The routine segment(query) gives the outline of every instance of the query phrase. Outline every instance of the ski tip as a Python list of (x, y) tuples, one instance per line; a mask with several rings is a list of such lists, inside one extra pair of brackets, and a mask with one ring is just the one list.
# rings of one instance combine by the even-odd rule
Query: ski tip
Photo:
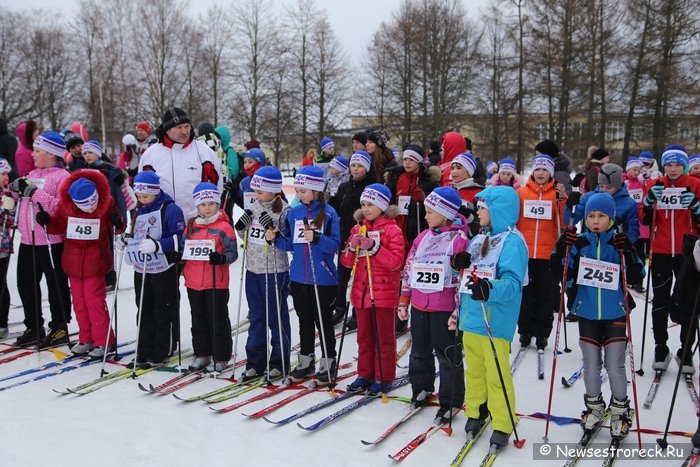
[(218, 413), (222, 412), (219, 408), (215, 408), (215, 407), (208, 406), (208, 408), (216, 413)]
[(309, 431), (308, 428), (309, 427), (305, 427), (298, 422), (297, 423), (297, 427), (301, 429)]
[(174, 393), (172, 394), (174, 398), (180, 401), (184, 401), (186, 400), (180, 397), (175, 393)]
[(645, 401), (643, 404), (643, 406), (645, 409), (649, 409), (650, 408), (652, 404), (648, 402)]
[(144, 392), (148, 393), (153, 392), (147, 388), (139, 382), (138, 385), (139, 389), (143, 391)]
[(514, 444), (516, 448), (521, 449), (524, 445), (526, 441), (524, 438), (522, 439), (517, 439), (513, 441)]
[(375, 444), (374, 443), (369, 441), (363, 440), (361, 440), (361, 442), (362, 444), (367, 446)]
[(442, 429), (447, 435), (449, 438), (452, 435), (453, 431), (452, 427), (443, 427)]
[(569, 387), (570, 387), (568, 383), (568, 382), (565, 377), (562, 377), (561, 380), (561, 382), (563, 386), (568, 388)]
[(273, 424), (278, 424), (274, 421), (269, 419), (265, 416), (263, 416), (262, 419), (267, 422)]

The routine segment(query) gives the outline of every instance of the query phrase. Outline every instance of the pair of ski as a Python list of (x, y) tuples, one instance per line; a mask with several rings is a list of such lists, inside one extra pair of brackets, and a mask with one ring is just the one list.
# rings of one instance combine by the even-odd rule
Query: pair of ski
[[(657, 393), (663, 377), (667, 370), (657, 369), (646, 398), (643, 406), (647, 409), (651, 407)], [(684, 380), (694, 408), (698, 408), (698, 394), (693, 381), (693, 374), (689, 373), (683, 373), (682, 376)]]
[[(511, 375), (514, 375), (517, 370), (522, 362), (530, 346), (528, 346), (520, 348), (513, 361), (511, 364)], [(544, 378), (544, 350), (539, 348), (537, 352), (538, 356), (538, 379), (543, 380)]]
[[(32, 346), (31, 344), (23, 346), (18, 346), (7, 344), (2, 344), (8, 346), (7, 348), (0, 350), (0, 355), (15, 352), (19, 352), (0, 359), (0, 364), (8, 363), (30, 355), (36, 354), (39, 352), (45, 351), (53, 353), (58, 359), (64, 359), (68, 355), (57, 349), (67, 344), (61, 344), (30, 350)], [(70, 336), (74, 336), (78, 334), (77, 332), (70, 334)]]
[[(597, 435), (602, 427), (608, 420), (611, 414), (610, 410), (606, 409), (602, 418), (595, 426), (595, 427), (589, 430), (585, 430), (581, 438), (573, 450), (575, 456), (569, 457), (564, 465), (566, 467), (574, 467), (582, 458), (581, 456), (592, 441)], [(616, 456), (617, 451), (623, 439), (623, 438), (614, 435), (606, 451), (607, 455), (602, 464), (603, 467), (611, 467), (618, 458)], [(634, 418), (634, 411), (632, 410), (630, 414), (630, 418)]]

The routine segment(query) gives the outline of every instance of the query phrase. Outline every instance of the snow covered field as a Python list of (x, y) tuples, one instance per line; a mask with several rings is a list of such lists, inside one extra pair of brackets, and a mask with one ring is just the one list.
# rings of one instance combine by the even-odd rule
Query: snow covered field
[[(361, 439), (372, 440), (408, 411), (408, 404), (392, 400), (385, 404), (378, 400), (316, 432), (304, 432), (293, 423), (278, 427), (259, 419), (249, 420), (240, 413), (251, 413), (289, 395), (284, 393), (226, 414), (213, 413), (204, 402), (183, 403), (170, 396), (148, 395), (137, 388), (138, 382), (156, 385), (172, 377), (174, 373), (150, 372), (136, 380), (125, 380), (85, 396), (61, 396), (50, 390), (76, 386), (97, 377), (101, 365), (97, 364), (8, 390), (0, 393), (0, 466), (113, 466), (348, 465), (389, 465), (395, 463), (387, 457), (430, 426), (437, 409), (432, 407), (423, 410), (378, 446), (363, 446)], [(515, 376), (518, 414), (546, 413), (554, 338), (553, 331), (546, 354), (546, 380), (538, 380), (536, 351), (530, 349)], [(673, 361), (650, 410), (641, 407), (652, 379), (653, 337), (649, 328), (644, 363), (645, 377), (637, 377), (641, 427), (663, 431), (678, 367)], [(576, 324), (568, 324), (568, 343), (573, 352), (559, 354), (552, 414), (578, 418), (583, 407), (583, 380), (567, 390), (558, 380), (572, 374), (580, 365)], [(451, 438), (441, 431), (430, 438), (404, 461), (405, 466), (449, 465), (464, 440), (464, 414), (454, 419), (455, 429)], [(517, 431), (528, 441), (521, 450), (511, 445), (499, 455), (495, 465), (510, 466), (562, 465), (564, 461), (533, 460), (535, 443), (540, 443), (545, 429), (544, 420), (522, 418)], [(136, 319), (132, 269), (124, 265), (119, 292), (119, 341), (135, 339)], [(696, 412), (682, 380), (670, 429), (693, 433), (697, 425)], [(50, 352), (41, 353), (0, 365), (0, 378), (56, 359)], [(582, 432), (577, 424), (561, 426), (550, 424), (549, 439), (552, 443), (576, 443)], [(270, 418), (277, 420), (330, 397), (320, 392), (306, 396), (271, 414)], [(637, 297), (638, 308), (633, 312), (633, 333), (637, 365), (640, 359), (643, 300)], [(230, 317), (235, 321), (240, 275), (240, 261), (231, 266)], [(229, 383), (207, 378), (181, 390), (179, 394), (185, 396), (199, 394)], [(182, 300), (181, 309), (183, 348), (190, 347), (190, 315), (185, 290), (181, 285)], [(488, 448), (489, 429), (471, 451), (462, 465), (477, 465)], [(345, 342), (342, 362), (354, 362), (357, 345), (353, 333)], [(16, 263), (13, 255), (8, 280), (13, 305), (19, 305), (15, 275)], [(341, 408), (344, 402), (298, 420), (305, 426)], [(669, 328), (671, 352), (677, 350), (679, 326)], [(265, 391), (258, 389), (219, 405), (229, 405)], [(682, 461), (647, 460), (644, 465), (680, 465)], [(22, 321), (22, 308), (11, 308), (10, 323)], [(689, 437), (669, 436), (669, 442), (689, 446)], [(292, 314), (292, 345), (298, 342), (296, 315)], [(607, 445), (610, 433), (604, 428), (596, 440)], [(653, 443), (659, 434), (642, 434), (644, 443)], [(246, 334), (242, 333), (238, 347), (243, 359)], [(624, 446), (636, 445), (636, 433), (631, 433)], [(410, 396), (410, 386), (396, 390), (394, 394)], [(610, 398), (607, 382), (603, 388), (606, 401)], [(580, 465), (599, 465), (601, 461), (590, 460)], [(23, 325), (15, 324), (10, 331), (23, 331)], [(48, 317), (48, 303), (44, 301), (44, 318)], [(77, 331), (77, 323), (74, 319), (69, 329)], [(407, 365), (408, 354), (399, 363)], [(243, 296), (243, 317), (247, 307)], [(27, 377), (0, 383), (4, 385)], [(510, 358), (515, 357), (517, 342)], [(399, 376), (408, 370), (398, 369)]]

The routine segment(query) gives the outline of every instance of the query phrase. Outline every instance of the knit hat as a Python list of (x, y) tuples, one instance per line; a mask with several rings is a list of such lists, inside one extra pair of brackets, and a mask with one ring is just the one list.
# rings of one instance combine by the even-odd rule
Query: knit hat
[(322, 192), (325, 188), (325, 181), (323, 171), (319, 166), (303, 166), (296, 174), (293, 184), (294, 188), (307, 189)]
[(365, 168), (368, 173), (371, 168), (372, 160), (370, 155), (365, 151), (360, 150), (353, 153), (350, 159), (350, 166), (354, 163), (359, 164)]
[(385, 186), (378, 183), (367, 185), (363, 191), (360, 198), (360, 202), (366, 201), (376, 206), (385, 212), (388, 207), (392, 196), (390, 189)]
[(43, 150), (59, 158), (63, 158), (64, 153), (66, 150), (66, 146), (64, 141), (58, 133), (53, 131), (49, 131), (43, 133), (34, 140), (33, 148)]
[(516, 166), (515, 161), (509, 158), (505, 158), (500, 160), (499, 163), (499, 172), (511, 173), (511, 174), (515, 175), (516, 173)]
[(639, 159), (644, 163), (653, 163), (655, 159), (654, 158), (653, 154), (649, 151), (642, 151), (639, 156)]
[(689, 157), (688, 165), (688, 169), (690, 169), (695, 166), (700, 165), (700, 154), (694, 154)]
[(149, 134), (151, 134), (151, 126), (148, 122), (144, 121), (140, 121), (142, 122), (137, 123), (135, 127), (144, 131)]
[(616, 207), (615, 202), (612, 196), (606, 192), (599, 192), (592, 195), (587, 201), (585, 207), (585, 217), (587, 217), (591, 211), (598, 211), (604, 213), (613, 220), (616, 218)]
[(610, 185), (614, 187), (619, 190), (621, 187), (623, 182), (622, 177), (623, 172), (622, 167), (616, 164), (609, 163), (603, 165), (600, 172), (598, 174), (598, 184), (605, 184)]
[(343, 174), (349, 171), (349, 162), (347, 158), (343, 156), (337, 156), (332, 159), (330, 163), (330, 167), (335, 169), (342, 174)]
[(498, 165), (496, 162), (492, 161), (491, 161), (486, 164), (486, 169), (489, 173), (492, 169), (497, 169), (498, 171)]
[(633, 157), (629, 157), (626, 165), (625, 168), (626, 171), (632, 168), (639, 168), (643, 167), (643, 162), (637, 157), (631, 156)]
[(539, 154), (534, 157), (532, 163), (532, 169), (533, 173), (536, 169), (544, 169), (548, 171), (550, 175), (550, 177), (554, 177), (554, 170), (555, 164), (553, 158), (546, 154)]
[(449, 220), (453, 220), (455, 217), (462, 203), (459, 193), (453, 188), (449, 187), (438, 187), (431, 192), (425, 199), (424, 204), (431, 209)]
[(69, 130), (64, 133), (63, 139), (67, 150), (76, 145), (80, 144), (84, 144), (84, 141), (79, 135), (72, 131)]
[(424, 158), (424, 152), (422, 147), (416, 144), (408, 144), (403, 151), (402, 159), (408, 158), (415, 161), (415, 162), (419, 163), (423, 162)]
[(252, 176), (250, 184), (251, 189), (272, 193), (280, 193), (282, 190), (283, 177), (279, 169), (272, 166), (266, 166), (261, 168)]
[(601, 160), (606, 157), (610, 155), (608, 151), (602, 148), (600, 148), (593, 152), (592, 156), (591, 154), (591, 159), (600, 161)]
[(215, 133), (214, 128), (214, 127), (211, 123), (207, 122), (203, 122), (199, 124), (197, 132), (199, 136)]
[(201, 204), (205, 202), (214, 202), (220, 204), (221, 200), (221, 196), (217, 186), (212, 183), (208, 182), (203, 182), (195, 186), (193, 193), (193, 198), (195, 202), (195, 206), (199, 206)]
[(72, 183), (68, 192), (75, 205), (81, 210), (86, 212), (94, 209), (98, 202), (99, 197), (94, 182), (88, 179), (81, 177)]
[(98, 140), (90, 140), (90, 141), (85, 142), (82, 148), (82, 154), (85, 154), (86, 152), (90, 152), (94, 153), (100, 157), (102, 156), (102, 147)]
[(12, 170), (10, 165), (8, 161), (4, 158), (0, 158), (0, 174), (8, 173)]
[(559, 149), (556, 143), (551, 140), (544, 140), (535, 145), (535, 150), (539, 152), (540, 154), (544, 154), (548, 155), (553, 158), (557, 157), (559, 153)]
[(374, 131), (369, 133), (367, 137), (368, 141), (372, 141), (381, 148), (385, 148), (390, 138), (390, 137), (386, 132), (382, 131)]
[(261, 149), (257, 148), (252, 148), (247, 151), (243, 154), (243, 158), (248, 158), (252, 159), (257, 162), (262, 166), (266, 166), (266, 155)]
[(469, 153), (460, 153), (452, 160), (451, 164), (455, 164), (455, 163), (460, 165), (466, 169), (470, 177), (472, 177), (476, 169), (477, 164), (473, 156)]
[(161, 127), (164, 134), (169, 130), (179, 125), (187, 123), (191, 124), (191, 120), (189, 115), (182, 109), (177, 107), (169, 107), (164, 113), (162, 118), (162, 122)]
[(144, 171), (137, 173), (134, 179), (133, 191), (137, 194), (156, 195), (160, 194), (160, 177), (153, 171)]
[(320, 144), (322, 151), (327, 151), (335, 147), (335, 143), (332, 139), (328, 137), (324, 137), (320, 142)]
[(353, 135), (352, 139), (353, 141), (357, 141), (363, 145), (366, 145), (368, 140), (367, 134), (364, 132), (359, 132), (354, 135)]
[(667, 149), (663, 153), (661, 157), (662, 166), (672, 163), (677, 163), (682, 165), (687, 170), (689, 162), (687, 153), (685, 151), (678, 149)]
[(260, 148), (260, 144), (256, 139), (252, 139), (243, 144), (245, 145), (246, 150), (249, 150), (253, 148)]

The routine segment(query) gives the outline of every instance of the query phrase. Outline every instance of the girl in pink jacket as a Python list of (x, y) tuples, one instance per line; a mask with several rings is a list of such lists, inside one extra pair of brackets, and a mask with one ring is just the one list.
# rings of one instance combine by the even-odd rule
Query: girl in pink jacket
[(193, 195), (198, 213), (197, 217), (189, 220), (184, 236), (184, 244), (182, 256), (184, 263), (183, 273), (191, 309), (192, 321), (192, 339), (195, 358), (189, 367), (190, 372), (205, 369), (210, 372), (219, 372), (225, 369), (232, 352), (231, 324), (228, 315), (229, 285), (229, 265), (237, 259), (237, 245), (234, 231), (225, 212), (219, 208), (221, 196), (216, 185), (204, 181), (195, 187)]
[[(373, 395), (386, 392), (390, 387), (396, 372), (395, 358), (396, 346), (395, 311), (399, 301), (401, 263), (405, 254), (405, 239), (394, 218), (398, 215), (398, 206), (389, 206), (392, 196), (391, 191), (383, 184), (372, 184), (365, 187), (360, 197), (361, 207), (354, 215), (358, 223), (351, 230), (347, 245), (340, 258), (341, 264), (350, 269), (356, 264), (354, 275), (351, 279), (352, 283), (350, 300), (356, 311), (358, 350), (358, 378), (348, 386), (348, 391), (356, 392), (367, 391)], [(371, 270), (371, 283), (369, 274)]]
[[(623, 181), (626, 185), (630, 196), (639, 206), (643, 200), (644, 189), (648, 181), (641, 176), (641, 172), (643, 167), (643, 163), (638, 157), (629, 157), (623, 176)], [(648, 256), (649, 243), (650, 237), (650, 227), (642, 224), (640, 219), (639, 226), (640, 237), (635, 243), (636, 250), (641, 260), (645, 261)], [(630, 284), (630, 287), (641, 293), (645, 292), (642, 278), (638, 282)]]

